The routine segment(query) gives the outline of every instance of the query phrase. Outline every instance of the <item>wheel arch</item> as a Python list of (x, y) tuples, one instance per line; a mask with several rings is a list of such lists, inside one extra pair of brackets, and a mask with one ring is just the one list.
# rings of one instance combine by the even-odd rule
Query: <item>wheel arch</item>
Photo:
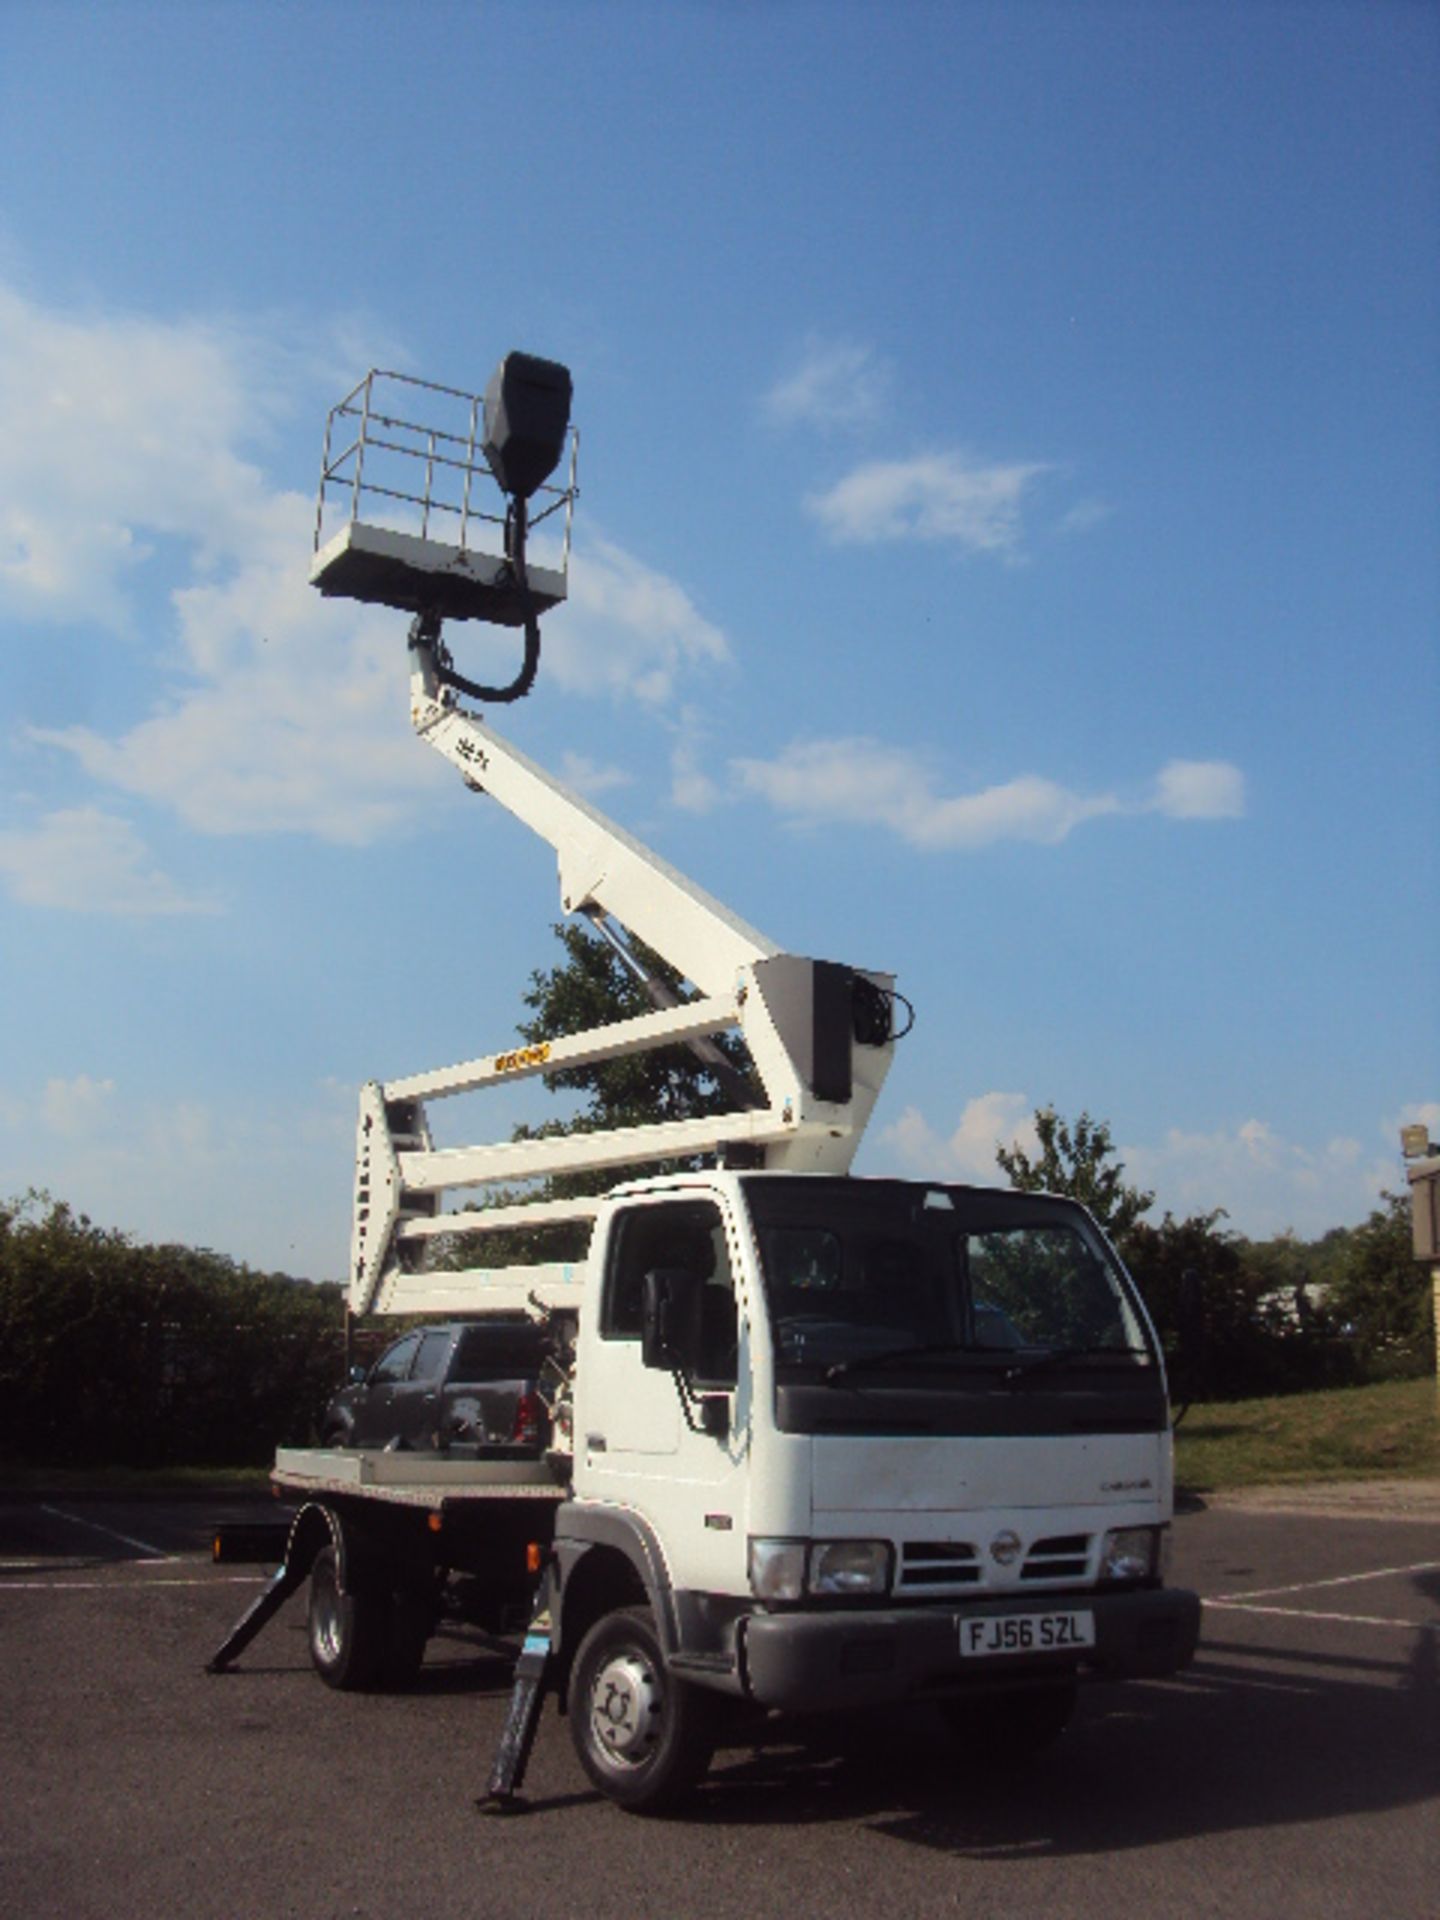
[(595, 1512), (562, 1508), (555, 1543), (556, 1602), (552, 1624), (552, 1648), (559, 1662), (557, 1689), (563, 1703), (575, 1651), (592, 1625), (606, 1613), (642, 1603), (650, 1609), (661, 1648), (668, 1660), (679, 1644), (678, 1623), (667, 1570), (657, 1537), (641, 1516), (622, 1511)]
[(327, 1546), (334, 1546), (341, 1587), (345, 1589), (347, 1578), (347, 1556), (344, 1530), (334, 1510), (319, 1502), (307, 1502), (297, 1512), (292, 1522), (285, 1553), (286, 1565), (297, 1580), (309, 1574), (319, 1553)]
[(299, 1509), (292, 1524), (285, 1558), (296, 1579), (304, 1578), (312, 1569), (316, 1558), (325, 1547), (334, 1547), (339, 1585), (343, 1592), (369, 1591), (385, 1584), (386, 1557), (381, 1546), (355, 1518), (324, 1502), (312, 1500)]

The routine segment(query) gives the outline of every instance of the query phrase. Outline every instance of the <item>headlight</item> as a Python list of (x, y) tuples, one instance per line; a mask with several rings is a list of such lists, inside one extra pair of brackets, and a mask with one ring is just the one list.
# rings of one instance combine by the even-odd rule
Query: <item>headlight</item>
[(752, 1591), (758, 1599), (773, 1601), (793, 1601), (803, 1597), (806, 1543), (802, 1541), (752, 1538), (749, 1543), (749, 1575)]
[(1160, 1571), (1162, 1558), (1161, 1541), (1165, 1529), (1150, 1527), (1114, 1529), (1106, 1534), (1102, 1548), (1099, 1576), (1102, 1581), (1133, 1581), (1150, 1579)]
[(809, 1557), (808, 1586), (811, 1593), (819, 1595), (850, 1595), (883, 1593), (888, 1589), (889, 1551), (887, 1544), (879, 1541), (842, 1540), (813, 1544)]
[(749, 1576), (752, 1592), (761, 1600), (776, 1602), (797, 1601), (807, 1594), (818, 1596), (849, 1596), (885, 1593), (889, 1586), (890, 1548), (884, 1541), (843, 1540), (815, 1542), (751, 1537), (749, 1544)]

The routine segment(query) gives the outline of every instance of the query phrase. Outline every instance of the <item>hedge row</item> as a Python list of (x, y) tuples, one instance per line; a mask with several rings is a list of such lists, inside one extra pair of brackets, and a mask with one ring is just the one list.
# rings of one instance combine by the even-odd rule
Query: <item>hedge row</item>
[(39, 1194), (0, 1206), (0, 1458), (41, 1464), (150, 1466), (177, 1462), (224, 1465), (265, 1463), (277, 1442), (307, 1443), (343, 1369), (344, 1313), (341, 1288), (252, 1270), (210, 1250), (138, 1244)]

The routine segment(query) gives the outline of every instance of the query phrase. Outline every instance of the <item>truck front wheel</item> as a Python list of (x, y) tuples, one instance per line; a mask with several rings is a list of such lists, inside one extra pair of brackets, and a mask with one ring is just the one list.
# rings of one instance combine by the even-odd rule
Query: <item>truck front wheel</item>
[(602, 1617), (584, 1637), (573, 1664), (568, 1699), (568, 1715), (578, 1758), (593, 1783), (620, 1806), (639, 1813), (659, 1813), (671, 1807), (702, 1778), (714, 1753), (717, 1697), (668, 1675), (651, 1613), (647, 1608), (627, 1608)]

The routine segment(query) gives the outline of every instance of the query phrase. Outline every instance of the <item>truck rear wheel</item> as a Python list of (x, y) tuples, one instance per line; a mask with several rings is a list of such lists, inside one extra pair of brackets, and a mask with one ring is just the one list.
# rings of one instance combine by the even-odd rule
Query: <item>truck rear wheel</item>
[(312, 1664), (326, 1684), (338, 1690), (363, 1690), (376, 1684), (387, 1654), (390, 1609), (385, 1595), (363, 1592), (346, 1592), (341, 1588), (338, 1556), (333, 1545), (318, 1552), (311, 1573), (307, 1626)]
[(717, 1697), (668, 1675), (651, 1613), (647, 1608), (625, 1608), (601, 1618), (583, 1639), (572, 1667), (567, 1713), (578, 1758), (593, 1783), (620, 1806), (638, 1813), (659, 1813), (671, 1807), (702, 1779), (715, 1748)]

